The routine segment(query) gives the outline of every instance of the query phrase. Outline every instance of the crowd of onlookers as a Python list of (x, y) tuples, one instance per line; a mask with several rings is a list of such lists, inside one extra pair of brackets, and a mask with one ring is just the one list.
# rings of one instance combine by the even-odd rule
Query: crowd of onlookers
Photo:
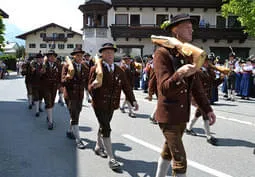
[(6, 64), (2, 61), (0, 59), (0, 79), (4, 79), (7, 73), (8, 73)]

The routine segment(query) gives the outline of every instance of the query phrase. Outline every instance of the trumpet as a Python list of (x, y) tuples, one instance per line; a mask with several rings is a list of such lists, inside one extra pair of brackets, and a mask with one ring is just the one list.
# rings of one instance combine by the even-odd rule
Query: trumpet
[(210, 67), (216, 70), (225, 75), (228, 75), (229, 74), (231, 70), (230, 69), (223, 66), (216, 66), (210, 63), (208, 64), (209, 66)]
[(171, 48), (171, 49), (175, 48), (179, 51), (178, 52), (185, 56), (190, 56), (192, 55), (193, 60), (192, 62), (198, 70), (202, 66), (207, 56), (206, 52), (203, 50), (193, 45), (188, 43), (184, 43), (173, 37), (159, 36), (151, 35), (151, 39), (154, 44), (157, 44), (163, 46), (167, 48)]

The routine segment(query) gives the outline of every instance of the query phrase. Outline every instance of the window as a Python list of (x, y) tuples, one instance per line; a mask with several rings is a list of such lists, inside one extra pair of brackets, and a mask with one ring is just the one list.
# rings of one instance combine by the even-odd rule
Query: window
[(73, 38), (74, 34), (73, 36), (73, 33), (68, 33), (67, 36), (69, 38)]
[(91, 13), (92, 14), (88, 13), (87, 16), (86, 22), (87, 26), (94, 26), (93, 14)]
[(240, 28), (241, 26), (240, 22), (237, 20), (237, 16), (229, 16), (228, 19), (228, 27), (231, 28)]
[(156, 17), (156, 25), (160, 26), (163, 22), (169, 19), (169, 15), (167, 14), (157, 14)]
[(219, 28), (226, 28), (226, 19), (225, 18), (221, 16), (217, 16), (216, 23), (216, 27)]
[(29, 48), (36, 48), (36, 44), (35, 43), (31, 43), (30, 45), (29, 43)]
[(49, 48), (51, 49), (55, 49), (55, 46), (57, 45), (53, 44), (49, 44)]
[(47, 48), (47, 44), (45, 43), (41, 43), (40, 46), (40, 48)]
[(67, 48), (70, 48), (68, 49), (73, 48), (74, 48), (74, 44), (67, 44)]
[(63, 44), (58, 44), (58, 48), (60, 49), (64, 49), (65, 45)]
[(116, 14), (115, 17), (115, 24), (120, 25), (128, 25), (128, 14)]
[(135, 14), (132, 15), (131, 13), (130, 18), (130, 25), (133, 26), (139, 26), (140, 24), (140, 15), (139, 14), (133, 15)]
[(40, 33), (40, 37), (42, 38), (46, 37), (46, 33)]
[(82, 48), (82, 44), (77, 44), (76, 43), (75, 48)]
[(62, 39), (65, 38), (65, 34), (64, 33), (60, 33), (59, 32), (58, 37)]

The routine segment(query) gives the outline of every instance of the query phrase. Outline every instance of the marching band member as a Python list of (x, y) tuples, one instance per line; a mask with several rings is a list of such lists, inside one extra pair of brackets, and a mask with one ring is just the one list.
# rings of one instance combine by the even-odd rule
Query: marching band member
[[(156, 114), (156, 119), (165, 138), (165, 142), (158, 163), (156, 177), (166, 177), (169, 168), (171, 160), (173, 160), (172, 175), (176, 177), (186, 177), (187, 163), (186, 154), (182, 140), (183, 133), (186, 127), (186, 124), (189, 120), (190, 113), (191, 93), (203, 112), (208, 116), (210, 125), (214, 123), (216, 119), (209, 102), (205, 95), (202, 85), (196, 74), (197, 70), (196, 66), (192, 65), (189, 57), (182, 54), (175, 48), (159, 47), (154, 53), (154, 68), (157, 80), (158, 98)], [(179, 14), (171, 18), (171, 22), (168, 21), (163, 23), (161, 27), (165, 28), (169, 32), (177, 39), (182, 42), (191, 42), (193, 29), (192, 26), (193, 19), (187, 14)]]
[[(123, 90), (125, 94), (127, 99), (135, 109), (133, 110), (138, 110), (138, 105), (129, 83), (123, 70), (118, 66), (114, 62), (114, 54), (117, 50), (112, 43), (106, 43), (99, 49), (99, 53), (101, 53), (103, 62), (102, 61), (103, 78), (101, 87), (97, 87), (97, 85), (94, 81), (97, 75), (96, 72), (96, 66), (92, 67), (90, 72), (88, 89), (92, 97), (92, 105), (98, 121), (99, 125), (98, 135), (95, 150), (95, 154), (105, 158), (106, 158), (108, 154), (109, 160), (109, 167), (114, 170), (119, 169), (121, 165), (116, 161), (112, 151), (112, 147), (110, 135), (111, 131), (110, 121), (111, 122), (114, 111), (119, 108), (120, 100), (121, 90)], [(106, 150), (107, 154), (105, 154), (104, 149)]]

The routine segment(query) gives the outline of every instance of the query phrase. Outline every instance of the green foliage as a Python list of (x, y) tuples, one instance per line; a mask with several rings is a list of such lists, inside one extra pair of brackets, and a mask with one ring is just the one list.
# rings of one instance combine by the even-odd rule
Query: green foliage
[[(4, 34), (5, 26), (3, 22), (3, 18), (0, 14), (0, 46), (3, 46), (4, 44)], [(0, 47), (0, 51), (3, 51), (3, 47)]]
[(21, 46), (19, 46), (16, 52), (16, 57), (19, 58), (23, 57), (25, 54), (25, 49), (23, 45)]
[(16, 60), (16, 56), (14, 55), (1, 55), (0, 58), (0, 60)]
[(161, 29), (166, 30), (167, 28), (167, 26), (168, 28), (171, 23), (169, 20), (167, 20), (163, 22), (160, 27)]
[(238, 20), (245, 29), (244, 31), (248, 33), (250, 36), (254, 36), (255, 38), (255, 1), (253, 0), (224, 0), (222, 1), (226, 3), (222, 5), (222, 14), (224, 17), (228, 17), (230, 15), (234, 15), (238, 16)]

